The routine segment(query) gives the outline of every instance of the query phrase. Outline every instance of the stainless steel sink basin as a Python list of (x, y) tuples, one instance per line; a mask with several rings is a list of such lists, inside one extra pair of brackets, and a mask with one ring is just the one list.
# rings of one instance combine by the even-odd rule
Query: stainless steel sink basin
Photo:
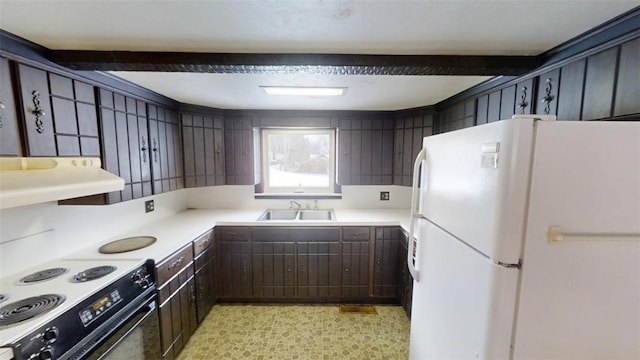
[(272, 221), (276, 220), (295, 221), (307, 220), (326, 221), (335, 221), (336, 219), (335, 214), (333, 210), (286, 210), (268, 209), (258, 219), (258, 221)]
[(295, 220), (297, 216), (298, 210), (266, 210), (257, 221), (276, 220)]
[(298, 213), (298, 220), (335, 220), (335, 215), (333, 210), (300, 210)]

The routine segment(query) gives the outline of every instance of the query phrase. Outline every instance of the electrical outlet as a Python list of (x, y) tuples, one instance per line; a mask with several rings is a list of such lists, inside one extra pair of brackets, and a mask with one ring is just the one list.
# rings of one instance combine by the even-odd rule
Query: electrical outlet
[(390, 199), (390, 193), (387, 191), (382, 191), (384, 192), (380, 192), (380, 200), (387, 201)]
[(152, 200), (147, 200), (149, 201), (145, 201), (145, 213), (148, 213), (154, 211), (154, 201)]

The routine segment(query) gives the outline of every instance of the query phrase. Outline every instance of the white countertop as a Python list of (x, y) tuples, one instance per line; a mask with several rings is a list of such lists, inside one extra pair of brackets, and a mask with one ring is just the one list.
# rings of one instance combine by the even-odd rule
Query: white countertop
[[(256, 221), (265, 209), (189, 209), (163, 219), (123, 233), (99, 244), (95, 244), (79, 251), (64, 257), (66, 259), (133, 259), (148, 258), (159, 262), (210, 229), (215, 226), (400, 226), (407, 231), (409, 227), (409, 209), (382, 209), (378, 210), (358, 209), (335, 209), (336, 221), (300, 220), (292, 221), (284, 220)], [(97, 251), (100, 246), (114, 240), (134, 236), (152, 236), (158, 238), (155, 243), (143, 249), (117, 254), (102, 254)]]

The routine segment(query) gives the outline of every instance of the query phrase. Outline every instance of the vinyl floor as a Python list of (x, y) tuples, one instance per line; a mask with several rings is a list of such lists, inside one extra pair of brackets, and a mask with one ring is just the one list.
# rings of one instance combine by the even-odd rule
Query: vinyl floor
[(399, 359), (406, 360), (408, 356), (408, 349), (410, 322), (400, 306), (375, 306), (376, 314), (350, 313), (340, 313), (339, 305), (215, 305), (180, 354), (177, 360), (232, 359), (341, 359)]

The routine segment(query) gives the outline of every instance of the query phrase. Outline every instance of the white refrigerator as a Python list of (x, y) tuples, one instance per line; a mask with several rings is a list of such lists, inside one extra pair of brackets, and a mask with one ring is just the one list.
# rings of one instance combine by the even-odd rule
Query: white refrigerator
[(501, 121), (424, 138), (423, 147), (414, 166), (414, 183), (408, 265), (414, 278), (409, 359), (640, 359), (640, 122), (595, 122), (557, 121), (553, 118), (535, 119), (530, 116)]

